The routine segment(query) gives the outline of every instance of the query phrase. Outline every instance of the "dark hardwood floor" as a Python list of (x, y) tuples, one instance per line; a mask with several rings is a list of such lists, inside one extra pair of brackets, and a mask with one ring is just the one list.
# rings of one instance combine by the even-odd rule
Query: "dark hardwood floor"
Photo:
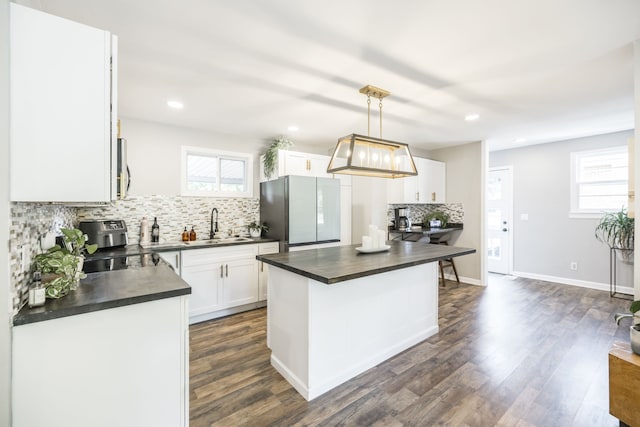
[(606, 292), (525, 279), (511, 280), (493, 275), (487, 288), (449, 282), (440, 290), (439, 333), (310, 402), (306, 402), (271, 366), (266, 341), (266, 310), (262, 309), (195, 325), (190, 328), (190, 426), (291, 426), (295, 425), (424, 426), (440, 425), (455, 426), (618, 426), (617, 420), (608, 414), (608, 352), (613, 341), (629, 341), (628, 322), (618, 327), (613, 322), (613, 313), (627, 311), (630, 302), (610, 297)]

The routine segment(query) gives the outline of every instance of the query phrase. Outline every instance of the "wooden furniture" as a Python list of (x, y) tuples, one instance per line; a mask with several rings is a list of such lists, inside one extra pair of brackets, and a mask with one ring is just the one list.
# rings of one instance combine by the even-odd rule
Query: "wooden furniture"
[(609, 400), (610, 414), (619, 419), (622, 425), (627, 425), (633, 427), (640, 427), (640, 356), (632, 352), (629, 343), (617, 342), (613, 344), (609, 354)]

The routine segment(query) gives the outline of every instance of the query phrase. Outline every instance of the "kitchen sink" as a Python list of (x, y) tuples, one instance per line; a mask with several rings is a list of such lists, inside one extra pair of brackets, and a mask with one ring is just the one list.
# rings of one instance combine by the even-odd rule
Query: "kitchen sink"
[(250, 238), (240, 237), (232, 237), (230, 238), (224, 238), (216, 239), (218, 238), (203, 240), (199, 240), (193, 241), (183, 242), (185, 245), (192, 246), (219, 244), (237, 243), (244, 242), (250, 242), (254, 240)]

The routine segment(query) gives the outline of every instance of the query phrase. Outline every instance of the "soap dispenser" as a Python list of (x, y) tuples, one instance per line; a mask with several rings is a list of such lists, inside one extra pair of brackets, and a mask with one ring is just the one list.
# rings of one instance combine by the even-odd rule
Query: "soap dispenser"
[(196, 233), (193, 226), (189, 234), (189, 240), (191, 241), (195, 241), (196, 239)]
[(188, 230), (187, 232), (187, 227), (185, 227), (183, 232), (182, 235), (182, 241), (189, 241), (190, 237)]

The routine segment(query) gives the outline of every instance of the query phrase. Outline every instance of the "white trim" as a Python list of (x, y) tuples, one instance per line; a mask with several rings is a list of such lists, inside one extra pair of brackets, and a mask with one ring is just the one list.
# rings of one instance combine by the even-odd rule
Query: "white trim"
[[(462, 283), (477, 286), (482, 286), (486, 287), (487, 285), (485, 281), (485, 283), (480, 279), (471, 278), (462, 276), (459, 276), (460, 283)], [(445, 279), (450, 281), (454, 281), (455, 283), (455, 275), (452, 273), (445, 273)]]
[[(214, 150), (206, 148), (193, 146), (187, 146), (183, 145), (181, 148), (180, 172), (181, 188), (181, 196), (212, 197), (229, 197), (248, 198), (253, 197), (253, 185), (254, 181), (253, 170), (254, 159), (252, 154), (239, 152), (235, 152), (220, 150)], [(192, 154), (216, 157), (222, 157), (226, 159), (232, 159), (243, 160), (246, 166), (245, 177), (245, 182), (247, 190), (243, 192), (217, 191), (191, 191), (187, 189), (187, 170), (186, 163), (188, 154)]]
[[(599, 290), (609, 292), (611, 286), (607, 283), (601, 283), (568, 278), (524, 272), (514, 271), (511, 275), (525, 278), (550, 282)], [(633, 295), (633, 288), (625, 286), (617, 286), (616, 289), (617, 293)]]
[[(514, 207), (515, 203), (514, 198), (514, 169), (513, 165), (507, 165), (503, 166), (498, 166), (489, 168), (489, 173), (487, 173), (487, 179), (489, 174), (492, 171), (504, 170), (508, 171), (510, 182), (510, 192), (509, 197), (511, 201), (508, 218), (507, 220), (510, 231), (508, 239), (509, 241), (509, 252), (507, 255), (507, 275), (512, 274), (514, 266), (514, 211)], [(486, 257), (488, 257), (487, 248), (486, 236), (488, 236), (487, 223), (485, 223), (485, 237), (482, 239), (485, 244), (484, 252)], [(484, 198), (486, 198), (487, 189), (485, 184)], [(487, 273), (488, 271), (488, 259), (487, 260)]]
[(573, 219), (584, 218), (598, 219), (606, 212), (614, 212), (619, 209), (598, 209), (597, 211), (592, 209), (579, 209), (578, 204), (578, 199), (577, 188), (578, 184), (576, 174), (577, 173), (576, 166), (577, 160), (582, 157), (592, 156), (598, 154), (602, 155), (615, 153), (627, 150), (627, 145), (618, 145), (600, 149), (576, 151), (570, 152), (570, 208), (568, 217)]

